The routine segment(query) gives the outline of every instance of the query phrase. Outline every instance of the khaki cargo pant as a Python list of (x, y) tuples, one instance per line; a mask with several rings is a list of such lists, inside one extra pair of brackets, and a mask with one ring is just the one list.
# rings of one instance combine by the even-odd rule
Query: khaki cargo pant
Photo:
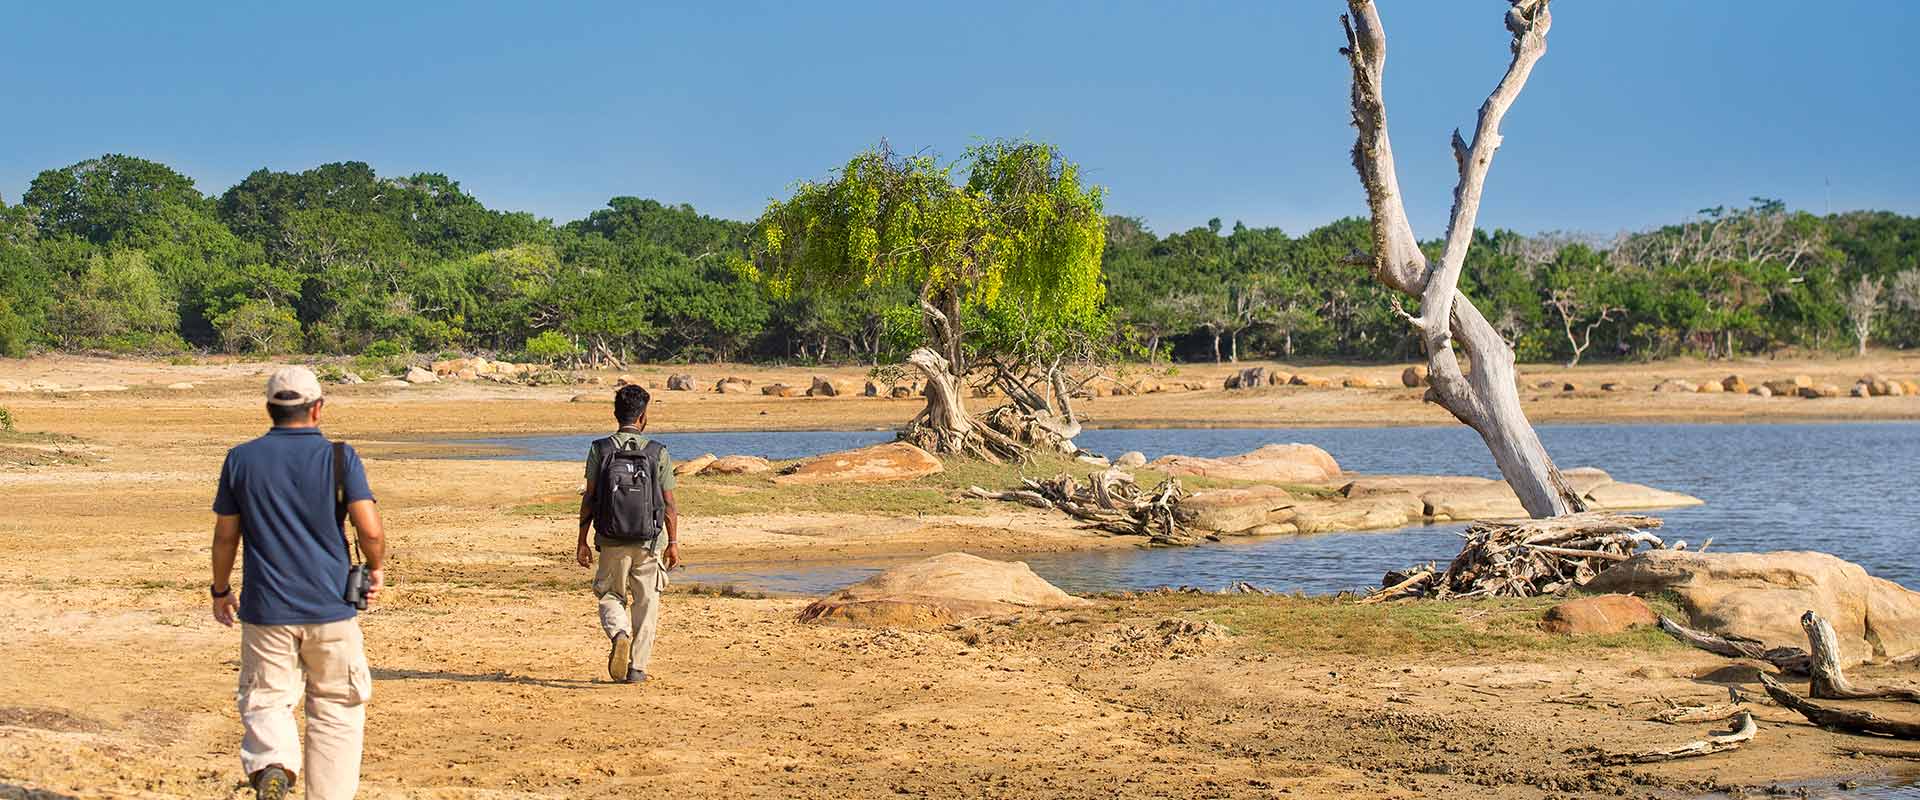
[[(357, 619), (314, 625), (244, 625), (237, 703), (245, 731), (240, 756), (247, 775), (277, 764), (303, 778), (309, 800), (350, 800), (357, 791), (362, 753), (366, 704), (372, 697), (372, 683)], [(293, 708), (304, 692), (307, 741), (303, 752)]]
[(631, 669), (644, 671), (650, 659), (657, 632), (661, 592), (668, 586), (668, 572), (650, 546), (644, 545), (603, 546), (593, 588), (597, 597), (600, 623), (604, 633), (611, 639), (622, 632), (632, 637)]

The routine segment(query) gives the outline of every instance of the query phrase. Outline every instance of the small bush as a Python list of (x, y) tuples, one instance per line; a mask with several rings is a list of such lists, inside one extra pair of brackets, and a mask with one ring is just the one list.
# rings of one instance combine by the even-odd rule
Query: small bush
[(323, 364), (314, 369), (316, 376), (321, 382), (332, 383), (339, 383), (345, 380), (346, 370), (337, 364)]
[(526, 341), (522, 359), (531, 363), (541, 363), (551, 365), (565, 359), (579, 355), (580, 349), (574, 342), (556, 331), (546, 331)]
[(5, 407), (0, 407), (0, 432), (15, 432), (15, 420), (9, 409)]

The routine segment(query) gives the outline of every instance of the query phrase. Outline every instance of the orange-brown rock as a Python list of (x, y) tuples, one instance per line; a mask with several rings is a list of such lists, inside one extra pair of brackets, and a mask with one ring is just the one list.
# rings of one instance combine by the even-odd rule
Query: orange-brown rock
[(858, 449), (822, 455), (802, 461), (786, 469), (773, 480), (780, 484), (864, 483), (913, 479), (942, 472), (945, 466), (939, 459), (926, 451), (906, 442), (893, 442)]
[(1340, 474), (1338, 463), (1324, 450), (1311, 444), (1271, 444), (1241, 455), (1222, 458), (1205, 458), (1175, 455), (1166, 456), (1151, 462), (1149, 466), (1172, 475), (1189, 475), (1279, 483), (1324, 481)]
[(1620, 633), (1635, 628), (1657, 624), (1657, 614), (1639, 597), (1621, 594), (1607, 594), (1566, 601), (1550, 608), (1545, 615), (1539, 627), (1547, 632), (1568, 635), (1587, 635)]

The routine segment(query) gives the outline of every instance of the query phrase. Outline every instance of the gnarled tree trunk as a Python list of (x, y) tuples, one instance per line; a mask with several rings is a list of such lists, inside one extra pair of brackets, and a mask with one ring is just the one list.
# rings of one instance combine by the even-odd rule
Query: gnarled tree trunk
[[(1553, 464), (1524, 413), (1517, 388), (1513, 351), (1475, 305), (1457, 289), (1472, 236), (1484, 181), (1500, 139), (1499, 124), (1524, 85), (1535, 62), (1543, 55), (1550, 21), (1546, 0), (1513, 0), (1505, 22), (1512, 35), (1513, 58), (1502, 80), (1481, 108), (1471, 145), (1455, 131), (1452, 142), (1459, 175), (1442, 258), (1431, 263), (1420, 249), (1405, 212), (1387, 131), (1382, 83), (1386, 40), (1373, 0), (1348, 0), (1351, 14), (1342, 17), (1349, 45), (1342, 50), (1351, 64), (1353, 121), (1359, 131), (1352, 158), (1368, 196), (1371, 213), (1373, 273), (1382, 284), (1421, 298), (1421, 316), (1403, 315), (1418, 329), (1428, 357), (1432, 399), (1481, 435), (1505, 478), (1532, 517), (1549, 517), (1585, 510), (1585, 505)], [(1463, 370), (1456, 351), (1464, 351), (1472, 367)]]

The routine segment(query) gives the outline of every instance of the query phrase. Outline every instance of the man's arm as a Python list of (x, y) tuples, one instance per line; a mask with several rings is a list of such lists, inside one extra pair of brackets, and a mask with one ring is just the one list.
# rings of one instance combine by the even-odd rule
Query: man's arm
[(371, 500), (358, 500), (348, 504), (348, 515), (356, 531), (359, 548), (369, 569), (371, 586), (368, 596), (369, 600), (376, 599), (384, 584), (384, 559), (385, 553), (383, 524), (375, 502)]
[(231, 577), (241, 538), (241, 519), (237, 514), (227, 515), (216, 515), (212, 547), (212, 580), (209, 589), (220, 596), (212, 597), (212, 613), (215, 619), (223, 625), (232, 626), (238, 605), (238, 599), (231, 586)]
[(665, 568), (670, 571), (679, 565), (680, 559), (677, 548), (678, 540), (678, 513), (676, 499), (672, 490), (663, 491), (666, 508), (665, 520), (668, 543), (663, 555)]
[(590, 546), (589, 537), (593, 516), (594, 481), (589, 478), (582, 493), (578, 516), (579, 521), (578, 538), (576, 552), (576, 562), (583, 567), (592, 567), (593, 552)]

